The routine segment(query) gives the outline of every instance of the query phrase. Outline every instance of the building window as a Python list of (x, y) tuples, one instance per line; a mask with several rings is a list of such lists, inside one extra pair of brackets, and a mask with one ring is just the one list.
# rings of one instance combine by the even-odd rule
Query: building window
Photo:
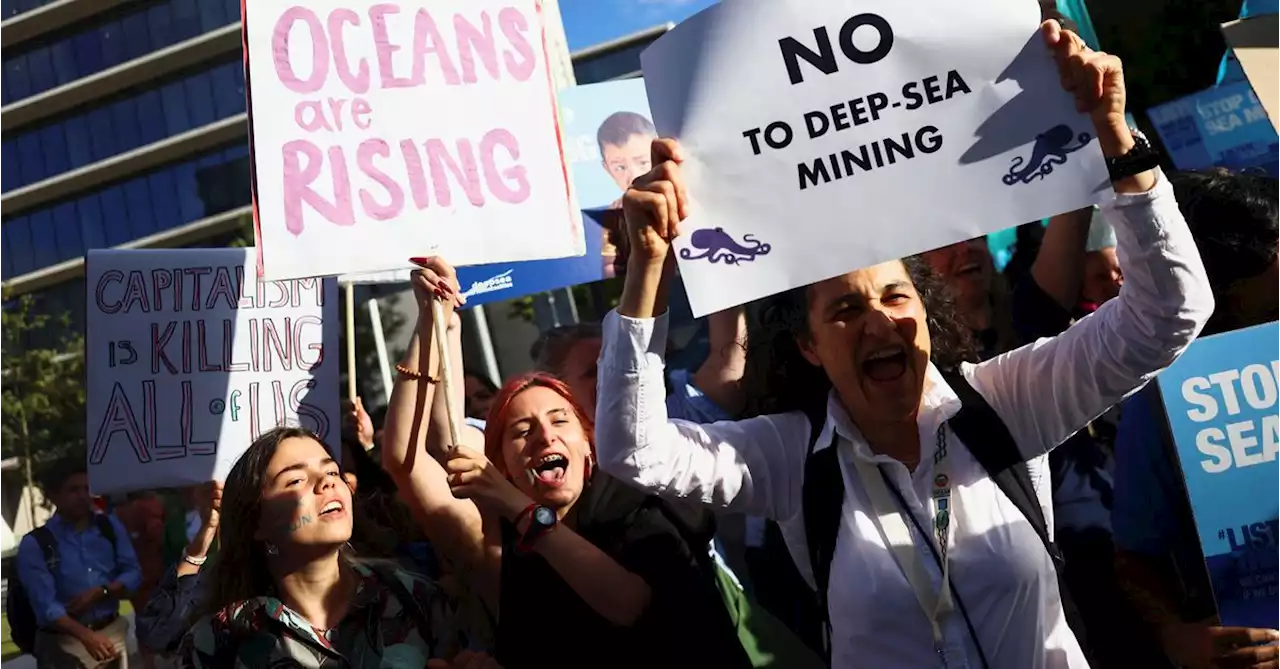
[[(128, 3), (115, 10), (100, 14), (4, 54), (1, 98), (4, 105), (10, 104), (238, 21), (240, 17), (238, 0), (166, 0), (158, 3)], [(15, 14), (46, 3), (35, 0), (5, 0), (5, 17), (11, 16), (10, 8), (18, 8)]]
[(86, 249), (112, 247), (246, 205), (250, 203), (249, 157), (247, 143), (239, 143), (178, 162), (63, 202), (4, 219), (0, 232), (4, 263), (0, 273), (5, 280), (85, 255)]
[(36, 126), (7, 133), (0, 143), (3, 147), (3, 192), (20, 188), (243, 112), (246, 108), (242, 61), (236, 58), (204, 67), (199, 71), (129, 91), (115, 98), (73, 110), (68, 114)]
[(647, 39), (618, 48), (609, 52), (578, 60), (573, 63), (574, 74), (577, 84), (581, 85), (600, 82), (613, 79), (640, 71), (640, 53), (652, 43), (655, 39)]

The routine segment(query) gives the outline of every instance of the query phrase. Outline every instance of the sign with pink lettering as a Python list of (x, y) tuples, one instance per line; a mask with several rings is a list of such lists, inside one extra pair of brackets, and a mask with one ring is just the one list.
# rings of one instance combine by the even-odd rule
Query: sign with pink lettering
[(188, 249), (179, 250), (90, 250), (86, 263), (87, 452), (91, 486), (95, 495), (223, 480), (241, 454), (262, 433), (279, 425), (302, 426), (315, 432), (337, 456), (340, 438), (337, 293), (336, 280), (311, 278), (259, 282), (255, 275), (252, 249)]
[(460, 265), (567, 257), (584, 254), (582, 224), (571, 193), (558, 130), (556, 102), (543, 35), (542, 12), (537, 0), (440, 0), (409, 2), (350, 0), (306, 6), (292, 1), (256, 0), (244, 8), (259, 264), (264, 278), (282, 279), (405, 268), (408, 257), (441, 254)]

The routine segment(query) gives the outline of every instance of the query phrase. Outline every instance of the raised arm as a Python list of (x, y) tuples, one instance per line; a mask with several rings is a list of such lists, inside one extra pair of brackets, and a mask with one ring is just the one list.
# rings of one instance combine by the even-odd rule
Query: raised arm
[(1079, 299), (1083, 280), (1086, 244), (1089, 233), (1092, 214), (1092, 209), (1082, 209), (1052, 217), (1045, 231), (1043, 240), (1030, 271), (1030, 278), (1063, 309), (1069, 310), (1074, 309)]
[(653, 171), (637, 180), (623, 199), (631, 250), (623, 293), (618, 309), (606, 316), (603, 325), (603, 345), (599, 368), (596, 420), (596, 448), (603, 468), (611, 474), (648, 490), (675, 497), (690, 497), (718, 507), (777, 518), (788, 518), (798, 511), (802, 465), (809, 430), (807, 420), (799, 414), (764, 417), (702, 425), (667, 419), (663, 362), (667, 333), (667, 285), (674, 263), (669, 247), (686, 212), (679, 145), (664, 138), (653, 143)]
[(735, 415), (742, 410), (744, 400), (740, 384), (746, 365), (746, 345), (747, 328), (745, 307), (739, 306), (720, 311), (708, 316), (709, 349), (707, 358), (692, 377), (693, 386), (722, 411), (729, 415)]
[[(1101, 413), (1152, 379), (1158, 372), (1173, 362), (1196, 337), (1215, 308), (1208, 280), (1195, 243), (1175, 201), (1170, 184), (1154, 169), (1115, 182), (1116, 199), (1102, 207), (1103, 214), (1115, 230), (1118, 256), (1126, 280), (1120, 294), (1055, 338), (1044, 339), (965, 370), (973, 386), (993, 405), (1029, 459), (1056, 446)], [(1063, 80), (1075, 82), (1074, 91), (1083, 109), (1091, 110), (1103, 154), (1110, 157), (1125, 155), (1136, 144), (1124, 120), (1124, 86), (1120, 63), (1115, 57), (1088, 51), (1073, 35), (1058, 32), (1050, 23), (1048, 41), (1064, 71)], [(1055, 39), (1065, 34), (1075, 39)]]
[(449, 557), (473, 565), (483, 559), (483, 537), (481, 517), (473, 502), (455, 498), (450, 491), (443, 468), (426, 450), (433, 426), (432, 409), (437, 393), (439, 362), (435, 340), (431, 301), (440, 293), (449, 303), (445, 313), (452, 313), (458, 291), (452, 268), (437, 259), (422, 261), (423, 269), (413, 272), (412, 285), (419, 308), (418, 325), (400, 365), (411, 373), (400, 373), (395, 383), (385, 419), (382, 443), (382, 465), (395, 481), (405, 502), (434, 544), (452, 553)]

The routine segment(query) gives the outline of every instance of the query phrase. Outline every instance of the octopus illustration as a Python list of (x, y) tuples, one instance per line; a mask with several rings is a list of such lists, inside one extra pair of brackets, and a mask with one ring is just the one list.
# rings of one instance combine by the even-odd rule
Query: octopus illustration
[(1093, 138), (1086, 132), (1075, 134), (1069, 125), (1061, 124), (1037, 135), (1030, 159), (1025, 160), (1020, 156), (1014, 158), (1007, 174), (1001, 178), (1004, 184), (1011, 186), (1017, 183), (1030, 183), (1034, 180), (1043, 178), (1052, 173), (1056, 165), (1065, 164), (1067, 155), (1078, 150), (1087, 144)]
[(743, 235), (743, 242), (739, 243), (720, 227), (712, 229), (700, 229), (693, 232), (690, 238), (690, 246), (703, 252), (697, 255), (689, 248), (680, 249), (680, 258), (687, 260), (704, 259), (712, 263), (724, 262), (729, 265), (754, 261), (756, 257), (768, 254), (771, 250), (771, 245), (759, 241), (750, 234)]

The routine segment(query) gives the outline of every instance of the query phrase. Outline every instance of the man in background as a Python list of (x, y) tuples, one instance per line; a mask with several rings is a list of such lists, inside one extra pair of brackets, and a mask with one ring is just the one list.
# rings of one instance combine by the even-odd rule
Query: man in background
[[(39, 667), (78, 669), (106, 667), (126, 668), (128, 623), (119, 614), (119, 602), (138, 589), (141, 581), (140, 566), (126, 530), (116, 518), (96, 513), (90, 491), (83, 460), (56, 464), (41, 484), (45, 494), (57, 507), (49, 522), (22, 538), (17, 557), (18, 577), (25, 588), (38, 626), (34, 652)], [(53, 559), (48, 559), (44, 542), (52, 549)]]
[[(145, 490), (128, 494), (125, 502), (116, 507), (115, 516), (127, 530), (140, 566), (142, 577), (140, 586), (129, 597), (135, 611), (143, 610), (153, 591), (163, 577), (166, 566), (164, 553), (165, 517), (164, 499), (155, 491)], [(139, 655), (143, 669), (152, 669), (155, 665), (153, 655), (147, 648), (139, 648)]]

